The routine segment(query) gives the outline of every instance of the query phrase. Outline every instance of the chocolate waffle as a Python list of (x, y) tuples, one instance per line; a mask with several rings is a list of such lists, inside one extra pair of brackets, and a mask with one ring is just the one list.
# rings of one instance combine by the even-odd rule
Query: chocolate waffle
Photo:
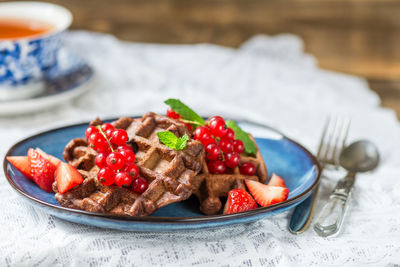
[[(156, 133), (160, 131), (170, 131), (179, 137), (190, 133), (185, 125), (170, 118), (152, 113), (147, 113), (141, 119), (121, 118), (113, 123), (114, 127), (127, 130), (129, 138), (128, 142), (133, 148), (137, 159), (136, 163), (140, 171), (140, 176), (146, 179), (149, 185), (146, 191), (139, 195), (130, 190), (115, 186), (104, 186), (99, 183), (96, 177), (98, 170), (97, 165), (83, 164), (82, 157), (87, 157), (93, 150), (80, 140), (74, 139), (66, 147), (64, 154), (65, 160), (78, 168), (85, 178), (82, 184), (64, 194), (56, 193), (55, 197), (62, 206), (94, 212), (123, 215), (138, 216), (145, 216), (151, 214), (163, 206), (189, 198), (192, 193), (192, 184), (199, 178), (197, 174), (201, 170), (204, 159), (204, 149), (200, 142), (192, 139), (188, 140), (186, 148), (182, 151), (173, 150), (160, 143)], [(97, 125), (103, 123), (97, 119), (91, 125)], [(80, 151), (87, 152), (79, 154)]]
[(213, 215), (218, 213), (222, 209), (221, 197), (227, 197), (230, 190), (235, 189), (246, 189), (244, 180), (247, 179), (263, 182), (265, 182), (267, 178), (267, 170), (263, 158), (257, 146), (257, 153), (255, 157), (250, 156), (245, 153), (241, 153), (241, 162), (239, 163), (249, 162), (253, 163), (256, 168), (256, 175), (251, 176), (240, 174), (239, 167), (232, 169), (230, 174), (211, 174), (208, 169), (206, 162), (204, 160), (201, 172), (197, 176), (193, 185), (193, 193), (200, 199), (200, 210), (207, 215)]

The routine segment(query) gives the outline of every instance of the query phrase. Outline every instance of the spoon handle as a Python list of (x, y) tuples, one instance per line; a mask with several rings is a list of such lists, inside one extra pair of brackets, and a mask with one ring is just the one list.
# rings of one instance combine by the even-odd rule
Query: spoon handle
[(319, 235), (323, 237), (327, 237), (335, 234), (339, 232), (341, 226), (345, 215), (347, 205), (347, 200), (351, 194), (351, 190), (354, 184), (355, 178), (355, 173), (348, 173), (345, 177), (339, 180), (335, 188), (331, 194), (328, 201), (323, 208), (317, 219), (314, 225), (314, 229), (317, 233)]

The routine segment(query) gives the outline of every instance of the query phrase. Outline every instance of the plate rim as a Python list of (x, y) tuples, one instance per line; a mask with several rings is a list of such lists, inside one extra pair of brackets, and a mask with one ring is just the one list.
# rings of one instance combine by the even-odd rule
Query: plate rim
[[(314, 182), (305, 190), (300, 194), (295, 197), (282, 202), (265, 207), (261, 207), (251, 210), (239, 213), (210, 215), (191, 217), (176, 217), (142, 216), (115, 215), (98, 213), (69, 208), (49, 203), (33, 196), (26, 192), (16, 184), (11, 178), (7, 170), (8, 162), (7, 158), (15, 148), (25, 142), (42, 135), (72, 127), (88, 125), (89, 122), (74, 123), (59, 127), (52, 128), (26, 137), (12, 145), (7, 151), (3, 159), (3, 171), (7, 181), (11, 186), (15, 190), (24, 197), (33, 202), (58, 211), (67, 212), (77, 216), (82, 215), (88, 216), (91, 218), (102, 218), (122, 221), (127, 222), (158, 223), (187, 224), (195, 224), (207, 222), (217, 222), (246, 217), (250, 217), (266, 213), (292, 205), (307, 197), (309, 193), (313, 190), (320, 181), (322, 168), (314, 155), (301, 144), (285, 135), (280, 131), (268, 125), (248, 120), (237, 120), (239, 124), (241, 122), (251, 123), (258, 126), (266, 128), (281, 135), (283, 140), (284, 138), (298, 147), (306, 153), (311, 160), (316, 169), (317, 174)], [(118, 118), (103, 120), (108, 121), (118, 119)], [(134, 116), (131, 118), (136, 118), (141, 116)]]

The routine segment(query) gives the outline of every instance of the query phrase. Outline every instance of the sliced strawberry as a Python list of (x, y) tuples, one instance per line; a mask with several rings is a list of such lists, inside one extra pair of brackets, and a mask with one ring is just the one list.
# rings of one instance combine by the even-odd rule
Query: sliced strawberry
[(76, 168), (69, 164), (62, 162), (61, 162), (57, 168), (56, 170), (55, 179), (57, 183), (57, 187), (58, 191), (62, 194), (66, 192), (72, 188), (82, 183), (83, 182), (83, 178)]
[(15, 167), (23, 174), (28, 178), (31, 180), (33, 180), (33, 178), (30, 172), (29, 161), (27, 156), (8, 156), (7, 159), (11, 164)]
[(39, 148), (34, 149), (42, 156), (48, 160), (55, 166), (57, 167), (62, 161), (59, 159), (49, 154), (48, 154)]
[(52, 185), (54, 181), (54, 174), (56, 167), (48, 160), (42, 156), (34, 149), (30, 148), (28, 151), (28, 158), (29, 162), (30, 172), (36, 184), (45, 191), (50, 192), (52, 191)]
[(281, 177), (274, 173), (273, 173), (269, 182), (268, 181), (268, 185), (273, 186), (277, 186), (286, 188), (286, 185), (284, 181)]
[(276, 186), (266, 185), (256, 181), (249, 180), (245, 180), (246, 185), (248, 188), (251, 194), (259, 205), (263, 206), (263, 207), (285, 201), (288, 197), (289, 190), (287, 188), (279, 187), (281, 186)]
[(257, 204), (250, 194), (246, 191), (242, 189), (232, 189), (228, 194), (228, 198), (223, 211), (224, 214), (229, 214), (247, 211), (250, 210), (257, 208), (258, 206)]

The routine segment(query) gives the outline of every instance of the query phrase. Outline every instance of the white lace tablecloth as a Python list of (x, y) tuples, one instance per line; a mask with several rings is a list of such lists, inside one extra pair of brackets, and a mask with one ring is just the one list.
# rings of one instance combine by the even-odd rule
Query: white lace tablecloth
[[(0, 182), (0, 266), (21, 266), (245, 266), (399, 266), (400, 252), (400, 128), (394, 112), (380, 107), (380, 99), (369, 88), (364, 79), (319, 69), (314, 58), (304, 53), (301, 40), (292, 34), (273, 37), (261, 36), (254, 37), (237, 50), (208, 44), (190, 45), (159, 45), (122, 42), (111, 36), (84, 32), (73, 32), (68, 35), (67, 42), (70, 48), (84, 57), (96, 69), (98, 81), (95, 88), (79, 99), (53, 110), (19, 117), (0, 118), (0, 155), (2, 159), (10, 145), (22, 138), (52, 127), (91, 119), (98, 115), (105, 117), (140, 114), (146, 111), (165, 112), (164, 100), (171, 97), (179, 98), (203, 115), (218, 114), (261, 121), (279, 129), (312, 150), (316, 150), (325, 119), (331, 114), (343, 114), (352, 118), (349, 141), (363, 138), (370, 139), (378, 145), (382, 156), (381, 166), (374, 173), (358, 175), (350, 208), (345, 221), (342, 234), (335, 238), (321, 238), (311, 229), (299, 236), (291, 235), (287, 230), (289, 212), (250, 224), (208, 230), (166, 233), (142, 233), (113, 231), (75, 224), (48, 215), (24, 202), (21, 198), (7, 183), (2, 172)], [(335, 178), (322, 180), (321, 198), (325, 199), (334, 186)]]

